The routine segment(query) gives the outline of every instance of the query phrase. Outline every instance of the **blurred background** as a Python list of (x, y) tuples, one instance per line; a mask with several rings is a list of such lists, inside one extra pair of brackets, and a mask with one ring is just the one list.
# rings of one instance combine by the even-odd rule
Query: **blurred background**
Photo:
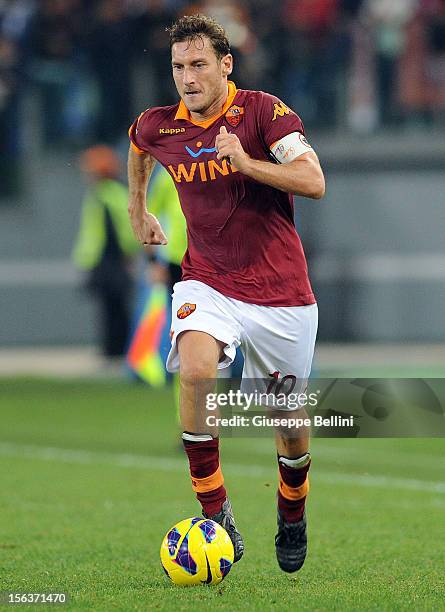
[[(85, 288), (89, 264), (75, 251), (83, 209), (93, 176), (79, 161), (86, 150), (99, 144), (109, 146), (122, 163), (121, 168), (99, 177), (125, 182), (124, 163), (128, 146), (127, 130), (134, 117), (149, 106), (175, 103), (177, 99), (170, 73), (170, 56), (166, 28), (178, 15), (200, 11), (213, 16), (227, 28), (235, 59), (234, 81), (241, 88), (266, 90), (279, 96), (303, 118), (309, 139), (318, 153), (327, 177), (327, 195), (320, 203), (296, 198), (296, 224), (301, 233), (320, 310), (318, 367), (365, 363), (436, 367), (445, 370), (443, 307), (445, 301), (444, 182), (445, 152), (445, 0), (285, 0), (279, 3), (268, 0), (183, 2), (175, 0), (0, 0), (0, 345), (0, 370), (8, 373), (41, 367), (70, 374), (90, 372), (100, 354), (100, 305)], [(146, 274), (147, 264), (127, 240), (125, 255), (134, 288), (126, 316), (135, 317), (138, 283)]]

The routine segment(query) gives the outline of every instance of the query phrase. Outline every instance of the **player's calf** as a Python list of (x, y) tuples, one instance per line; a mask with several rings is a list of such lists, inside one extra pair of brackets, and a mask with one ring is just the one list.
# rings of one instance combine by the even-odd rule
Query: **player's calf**
[(305, 503), (309, 488), (308, 475), (311, 459), (310, 454), (306, 453), (299, 457), (290, 458), (278, 455), (279, 474), (278, 503), (278, 532), (275, 538), (276, 553), (279, 566), (283, 571), (292, 572), (299, 570), (303, 565), (306, 557), (307, 549), (307, 537), (305, 507)]
[(227, 531), (234, 547), (234, 562), (238, 561), (242, 556), (244, 549), (243, 540), (236, 527), (231, 506), (227, 496), (219, 460), (219, 439), (206, 434), (200, 434), (188, 432), (183, 432), (182, 437), (185, 450), (188, 456), (192, 483), (192, 487), (196, 494), (198, 500), (201, 504), (204, 516), (221, 524)]

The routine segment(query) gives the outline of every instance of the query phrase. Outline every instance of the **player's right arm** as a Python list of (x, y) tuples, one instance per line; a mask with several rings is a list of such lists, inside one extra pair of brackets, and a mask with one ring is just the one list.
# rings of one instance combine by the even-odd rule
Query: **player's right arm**
[(131, 224), (136, 237), (143, 245), (163, 245), (167, 244), (167, 240), (161, 226), (156, 217), (147, 211), (147, 191), (149, 180), (154, 168), (156, 162), (155, 158), (148, 153), (138, 150), (131, 143), (128, 156), (128, 171), (129, 201), (128, 208)]

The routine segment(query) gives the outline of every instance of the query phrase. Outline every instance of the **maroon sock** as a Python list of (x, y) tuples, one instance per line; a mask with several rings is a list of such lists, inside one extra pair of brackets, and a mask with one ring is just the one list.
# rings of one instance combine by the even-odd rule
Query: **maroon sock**
[[(282, 457), (278, 455), (279, 477), (278, 500), (278, 507), (281, 514), (286, 522), (291, 523), (300, 521), (303, 516), (308, 489), (308, 480), (307, 476), (311, 461), (310, 454), (306, 453), (300, 457), (292, 458)], [(294, 463), (294, 467), (282, 461)]]
[(209, 435), (203, 435), (184, 432), (183, 437), (184, 448), (189, 460), (190, 471), (193, 488), (206, 516), (210, 517), (220, 512), (222, 505), (226, 498), (226, 491), (224, 485), (224, 481), (220, 467), (219, 458), (219, 438), (213, 438)]

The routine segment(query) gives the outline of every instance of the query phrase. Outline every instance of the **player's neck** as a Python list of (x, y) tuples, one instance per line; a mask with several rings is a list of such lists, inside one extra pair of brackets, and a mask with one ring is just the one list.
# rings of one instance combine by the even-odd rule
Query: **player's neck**
[(225, 87), (220, 96), (214, 101), (210, 107), (201, 113), (190, 111), (190, 117), (195, 121), (200, 122), (205, 121), (221, 113), (221, 112), (228, 97), (228, 86), (226, 82)]

